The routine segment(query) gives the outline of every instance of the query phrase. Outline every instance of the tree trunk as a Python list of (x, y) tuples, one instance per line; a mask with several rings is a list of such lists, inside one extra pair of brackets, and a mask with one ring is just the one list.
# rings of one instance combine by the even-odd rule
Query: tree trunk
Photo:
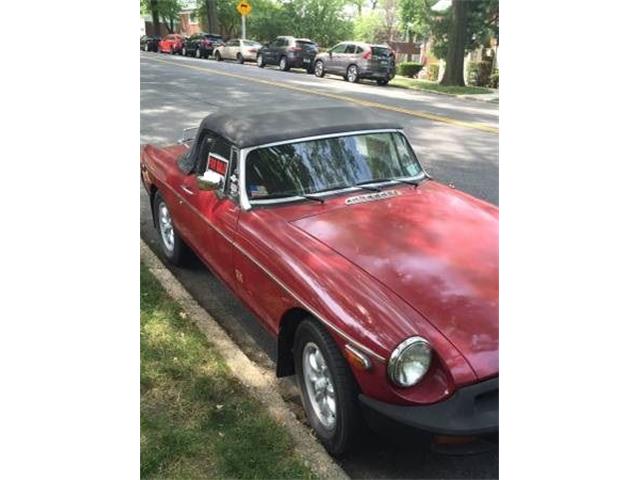
[(467, 23), (467, 14), (468, 6), (466, 0), (452, 0), (452, 17), (448, 33), (448, 41), (446, 63), (444, 75), (440, 83), (443, 85), (448, 85), (465, 86), (464, 75), (464, 67), (465, 39)]
[(153, 28), (153, 34), (156, 36), (161, 36), (160, 22), (159, 18), (158, 7), (158, 0), (150, 0), (150, 4), (152, 16)]
[(206, 0), (207, 21), (208, 25), (208, 29), (209, 33), (219, 33), (219, 27), (216, 8), (215, 0)]

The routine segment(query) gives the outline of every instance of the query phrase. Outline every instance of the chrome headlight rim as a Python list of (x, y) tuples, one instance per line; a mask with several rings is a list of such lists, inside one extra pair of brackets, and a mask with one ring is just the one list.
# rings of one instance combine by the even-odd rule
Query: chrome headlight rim
[[(432, 361), (433, 353), (431, 343), (426, 339), (419, 336), (413, 336), (406, 339), (396, 346), (391, 355), (387, 364), (387, 374), (393, 385), (402, 388), (409, 388), (414, 386), (421, 382), (429, 371)], [(397, 369), (402, 356), (408, 349), (417, 344), (423, 344), (426, 348), (428, 352), (428, 362), (424, 372), (413, 384), (404, 384), (399, 381), (397, 374)]]

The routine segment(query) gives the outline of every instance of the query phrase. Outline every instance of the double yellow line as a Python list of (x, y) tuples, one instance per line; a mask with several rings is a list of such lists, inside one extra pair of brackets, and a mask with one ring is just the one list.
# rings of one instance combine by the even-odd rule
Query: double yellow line
[(295, 86), (287, 83), (280, 83), (268, 80), (260, 79), (218, 70), (154, 58), (144, 57), (144, 59), (154, 62), (162, 63), (203, 72), (235, 78), (242, 80), (300, 92), (348, 102), (355, 104), (404, 114), (433, 121), (444, 123), (460, 127), (474, 129), (496, 134), (500, 133), (498, 128), (483, 123), (463, 121), (439, 115), (384, 104), (376, 102), (358, 99), (302, 87)]

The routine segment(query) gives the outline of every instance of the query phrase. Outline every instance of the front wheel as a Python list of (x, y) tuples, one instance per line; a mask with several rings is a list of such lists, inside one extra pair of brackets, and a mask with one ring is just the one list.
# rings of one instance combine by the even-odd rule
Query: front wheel
[(264, 60), (262, 54), (259, 54), (257, 57), (256, 62), (258, 67), (260, 68), (264, 68), (265, 64), (264, 65)]
[(347, 70), (347, 74), (346, 76), (347, 80), (351, 83), (355, 83), (358, 82), (359, 78), (358, 71), (358, 67), (355, 65), (350, 65)]
[(315, 75), (318, 77), (323, 77), (325, 74), (324, 66), (323, 62), (319, 60), (315, 64)]
[(236, 59), (236, 60), (238, 64), (242, 64), (244, 63), (244, 59), (241, 53), (238, 53)]
[(145, 43), (144, 50), (145, 52), (149, 52), (149, 44), (147, 43)]
[(221, 55), (219, 51), (216, 51), (215, 54), (215, 58), (217, 61), (221, 61), (223, 60)]
[(290, 67), (289, 67), (287, 58), (284, 56), (283, 55), (280, 59), (279, 64), (279, 69), (282, 71), (288, 71)]
[(202, 56), (201, 51), (199, 47), (197, 47), (195, 53), (195, 57), (197, 58), (201, 58)]
[(333, 339), (320, 324), (309, 318), (302, 322), (296, 332), (294, 346), (295, 369), (299, 386), (301, 390), (304, 408), (310, 423), (318, 437), (329, 453), (340, 456), (351, 447), (361, 430), (362, 421), (358, 404), (358, 389), (349, 367)]
[(163, 253), (170, 262), (176, 265), (181, 265), (184, 261), (186, 251), (186, 247), (182, 240), (174, 228), (172, 217), (169, 211), (168, 207), (160, 193), (156, 193), (154, 199), (154, 209), (157, 226), (160, 236), (160, 242)]
[(187, 52), (186, 47), (182, 47), (181, 54), (186, 57), (187, 56)]

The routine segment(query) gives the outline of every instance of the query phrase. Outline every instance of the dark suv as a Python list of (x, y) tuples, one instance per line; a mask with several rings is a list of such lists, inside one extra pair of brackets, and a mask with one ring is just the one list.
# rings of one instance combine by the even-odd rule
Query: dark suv
[(291, 68), (302, 68), (306, 69), (308, 73), (313, 73), (315, 55), (318, 53), (318, 47), (313, 41), (303, 38), (297, 38), (290, 36), (280, 36), (273, 41), (263, 46), (259, 51), (257, 55), (257, 65), (262, 68), (266, 65), (278, 65), (280, 70), (287, 71)]
[(352, 42), (341, 42), (326, 52), (321, 53), (316, 56), (314, 64), (314, 69), (316, 76), (321, 77), (326, 73), (341, 75), (346, 80), (353, 83), (364, 78), (374, 79), (380, 85), (386, 85), (395, 75), (395, 58), (392, 50), (384, 45), (375, 45), (359, 42)]
[(221, 35), (205, 33), (197, 33), (186, 39), (181, 52), (183, 56), (192, 55), (197, 58), (206, 58), (212, 55), (214, 50), (219, 46), (223, 44), (223, 40)]
[(159, 36), (149, 35), (145, 35), (140, 38), (140, 50), (156, 52), (158, 51), (158, 45), (161, 39)]

